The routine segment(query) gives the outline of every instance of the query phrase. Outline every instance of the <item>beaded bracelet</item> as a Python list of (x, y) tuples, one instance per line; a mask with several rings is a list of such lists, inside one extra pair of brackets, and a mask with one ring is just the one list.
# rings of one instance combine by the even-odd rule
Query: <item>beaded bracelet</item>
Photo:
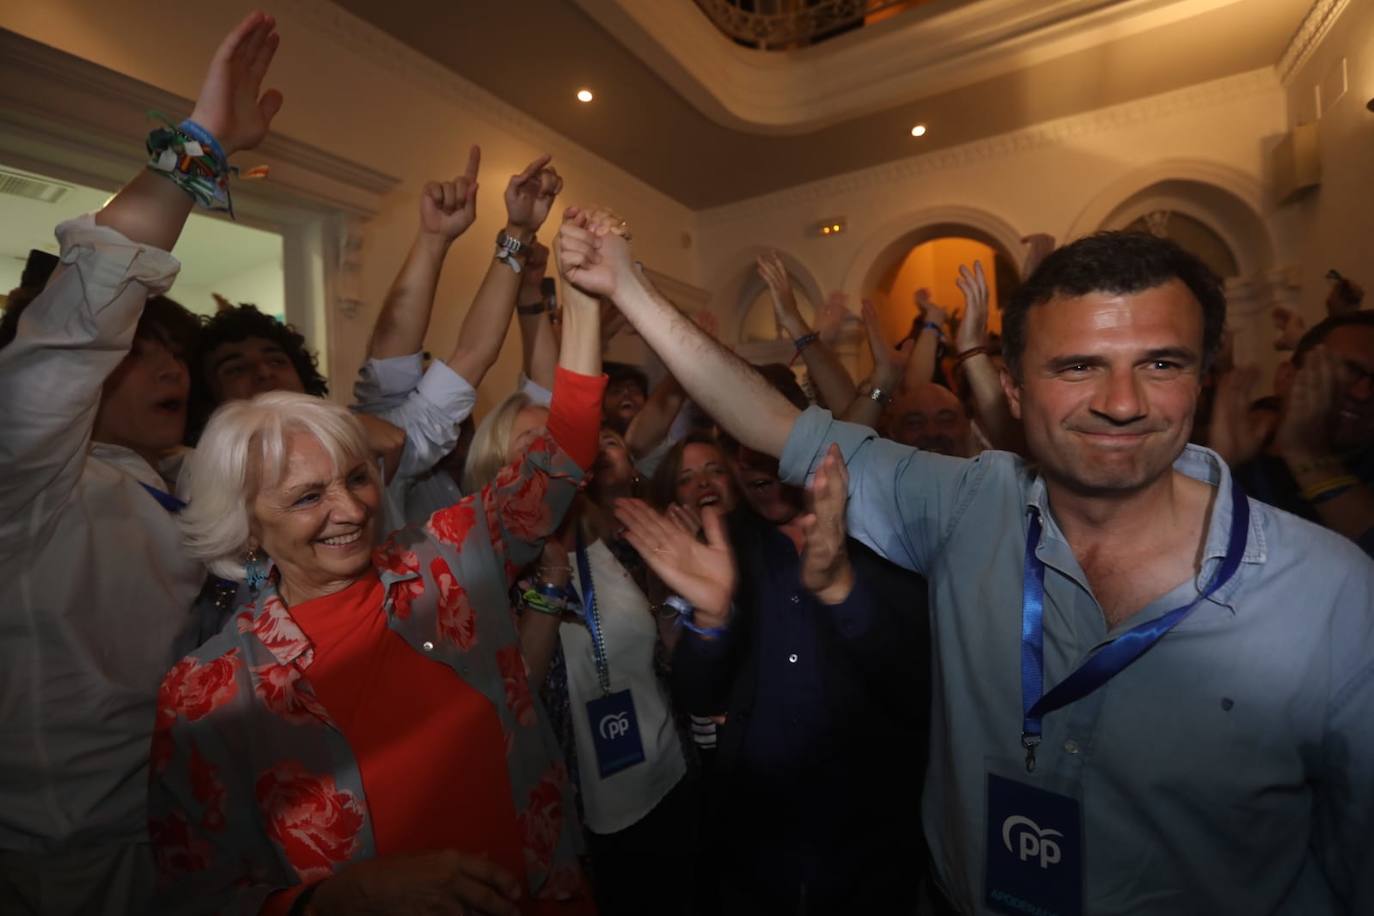
[(811, 332), (803, 335), (794, 340), (794, 344), (795, 350), (799, 353), (815, 342), (819, 339), (819, 334), (815, 332)]
[[(224, 210), (233, 213), (228, 184), (230, 169), (218, 143), (205, 144), (198, 137), (213, 139), (204, 129), (188, 121), (174, 128), (168, 121), (167, 126), (156, 128), (149, 133), (146, 143), (149, 160), (148, 167), (168, 178), (193, 198), (197, 204), (211, 210)], [(189, 124), (191, 131), (185, 129)]]

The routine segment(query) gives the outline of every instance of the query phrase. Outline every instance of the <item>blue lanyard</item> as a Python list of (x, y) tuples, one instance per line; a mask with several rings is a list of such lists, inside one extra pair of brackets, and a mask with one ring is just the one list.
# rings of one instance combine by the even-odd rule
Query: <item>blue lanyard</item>
[(1233, 510), (1226, 554), (1205, 590), (1192, 601), (1161, 616), (1137, 625), (1101, 648), (1047, 694), (1043, 694), (1043, 614), (1045, 565), (1036, 554), (1042, 528), (1039, 512), (1031, 509), (1024, 566), (1021, 650), (1021, 673), (1023, 704), (1022, 743), (1026, 751), (1027, 772), (1034, 771), (1036, 746), (1041, 742), (1043, 716), (1089, 695), (1135, 661), (1192, 612), (1197, 605), (1227, 583), (1238, 569), (1245, 550), (1249, 524), (1249, 507), (1247, 497), (1234, 478), (1231, 482)]
[(576, 541), (576, 554), (582, 589), (581, 600), (585, 625), (591, 638), (598, 679), (603, 695), (609, 695), (610, 690), (609, 668), (605, 650), (604, 639), (600, 624), (595, 595), (595, 588), (586, 547), (580, 525), (574, 521)]
[(181, 511), (187, 506), (186, 502), (169, 493), (144, 483), (140, 482), (140, 485), (148, 492), (168, 511), (175, 514)]

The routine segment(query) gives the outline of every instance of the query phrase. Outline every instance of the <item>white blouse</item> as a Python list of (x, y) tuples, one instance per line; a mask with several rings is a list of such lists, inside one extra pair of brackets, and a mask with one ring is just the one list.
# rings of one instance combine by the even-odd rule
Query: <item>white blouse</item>
[[(655, 674), (653, 659), (659, 631), (647, 598), (603, 542), (592, 543), (587, 549), (613, 692), (629, 687), (646, 760), (601, 779), (586, 704), (601, 695), (591, 637), (584, 625), (565, 623), (560, 626), (560, 640), (566, 662), (571, 717), (579, 764), (580, 786), (586, 827), (596, 833), (607, 834), (625, 829), (647, 815), (686, 774), (686, 765), (666, 686)], [(584, 591), (575, 554), (568, 554), (579, 595)]]

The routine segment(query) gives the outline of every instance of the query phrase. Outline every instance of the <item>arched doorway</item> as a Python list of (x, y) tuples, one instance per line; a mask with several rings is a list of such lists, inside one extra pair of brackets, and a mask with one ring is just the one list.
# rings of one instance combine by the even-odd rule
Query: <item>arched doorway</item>
[(1225, 281), (1228, 304), (1227, 322), (1237, 363), (1259, 366), (1267, 379), (1284, 356), (1273, 349), (1270, 313), (1276, 305), (1296, 307), (1296, 291), (1288, 282), (1284, 271), (1276, 269), (1274, 244), (1264, 217), (1263, 190), (1248, 176), (1212, 163), (1172, 161), (1159, 163), (1117, 183), (1099, 195), (1079, 217), (1069, 238), (1101, 229), (1140, 229), (1171, 239), (1203, 260)]
[[(989, 281), (992, 304), (989, 327), (995, 334), (1000, 331), (1002, 306), (1020, 282), (1019, 267), (1000, 240), (981, 228), (961, 223), (943, 222), (923, 226), (905, 232), (888, 244), (872, 261), (863, 282), (865, 296), (872, 299), (878, 308), (885, 330), (891, 339), (901, 339), (912, 332), (912, 324), (917, 315), (915, 296), (918, 289), (928, 289), (932, 302), (944, 308), (955, 322), (963, 316), (964, 300), (956, 285), (959, 266), (980, 262)], [(871, 369), (871, 355), (861, 347), (859, 363), (863, 374)]]

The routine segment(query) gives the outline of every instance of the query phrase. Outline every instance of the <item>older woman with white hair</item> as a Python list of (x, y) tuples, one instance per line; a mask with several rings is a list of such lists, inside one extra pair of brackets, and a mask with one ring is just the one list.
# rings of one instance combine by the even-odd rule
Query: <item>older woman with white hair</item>
[(454, 912), (576, 914), (594, 911), (577, 863), (578, 837), (566, 771), (553, 735), (533, 699), (506, 595), (517, 569), (539, 556), (543, 540), (558, 526), (595, 457), (602, 390), (597, 308), (571, 304), (548, 423), (488, 485), (433, 515), (423, 527), (398, 530), (378, 548), (379, 486), (360, 425), (346, 410), (313, 397), (278, 392), (225, 405), (212, 417), (182, 478), (188, 506), (180, 516), (188, 549), (221, 575), (248, 576), (260, 589), (216, 637), (171, 669), (161, 687), (153, 746), (150, 831), (163, 881), (159, 913), (231, 910), (246, 913)]

